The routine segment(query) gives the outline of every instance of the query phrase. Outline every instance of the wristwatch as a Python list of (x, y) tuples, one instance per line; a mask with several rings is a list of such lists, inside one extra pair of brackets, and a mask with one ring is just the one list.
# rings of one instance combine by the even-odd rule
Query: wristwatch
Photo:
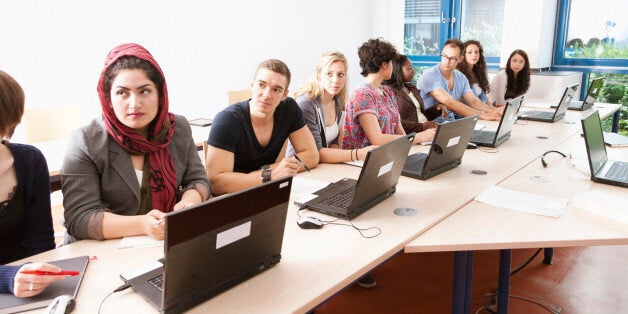
[(267, 182), (271, 180), (271, 173), (272, 169), (271, 169), (269, 164), (265, 164), (267, 165), (262, 166), (262, 182)]

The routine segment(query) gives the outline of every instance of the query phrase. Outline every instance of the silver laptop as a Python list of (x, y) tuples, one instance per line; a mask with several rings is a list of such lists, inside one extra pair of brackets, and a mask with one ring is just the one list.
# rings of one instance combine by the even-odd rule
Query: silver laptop
[(397, 184), (414, 138), (414, 132), (369, 151), (366, 157), (357, 181), (353, 179), (346, 178), (330, 184), (326, 187), (313, 193), (316, 197), (300, 205), (302, 207), (325, 214), (351, 220), (395, 193)]
[(162, 313), (178, 313), (190, 308), (280, 262), (283, 236), (292, 181), (292, 177), (285, 177), (242, 191), (217, 197), (192, 207), (167, 214), (163, 265), (133, 278), (125, 278), (132, 288)]
[(402, 175), (423, 180), (427, 179), (454, 168), (461, 164), (461, 160), (463, 156), (470, 138), (478, 119), (478, 115), (474, 115), (453, 121), (444, 123), (439, 125), (433, 140), (428, 154), (420, 153), (416, 153), (408, 156), (403, 169)]
[(624, 187), (628, 187), (628, 162), (608, 160), (601, 125), (601, 123), (598, 111), (596, 110), (589, 116), (581, 120), (589, 162), (591, 173), (591, 180), (596, 182)]
[(605, 77), (600, 77), (591, 81), (587, 94), (584, 101), (580, 101), (572, 100), (567, 108), (570, 110), (576, 110), (581, 111), (586, 110), (592, 107), (598, 96), (604, 84)]
[(554, 122), (558, 121), (563, 118), (570, 102), (571, 102), (574, 97), (575, 93), (574, 88), (577, 89), (577, 84), (566, 88), (560, 100), (558, 105), (553, 112), (549, 111), (530, 111), (522, 112), (519, 116), (520, 119), (544, 122)]
[(480, 146), (493, 147), (499, 146), (509, 138), (512, 130), (517, 119), (517, 113), (519, 110), (524, 97), (524, 94), (507, 102), (498, 127), (496, 131), (474, 130), (469, 141)]

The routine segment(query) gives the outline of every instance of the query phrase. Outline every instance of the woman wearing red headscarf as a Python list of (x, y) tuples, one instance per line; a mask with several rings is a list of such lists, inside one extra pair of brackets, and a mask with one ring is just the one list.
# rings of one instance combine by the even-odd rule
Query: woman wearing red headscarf
[(97, 88), (101, 104), (103, 115), (73, 133), (62, 166), (62, 186), (66, 225), (69, 236), (65, 242), (71, 242), (75, 239), (105, 239), (146, 234), (158, 239), (163, 239), (165, 227), (162, 219), (168, 211), (178, 210), (203, 201), (209, 197), (209, 184), (186, 119), (168, 112), (168, 98), (166, 82), (159, 66), (147, 50), (136, 44), (123, 44), (113, 49), (107, 57)]

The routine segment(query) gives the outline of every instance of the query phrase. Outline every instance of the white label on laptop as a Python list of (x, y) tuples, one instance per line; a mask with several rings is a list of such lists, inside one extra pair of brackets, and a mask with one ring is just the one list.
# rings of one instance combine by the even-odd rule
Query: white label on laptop
[(377, 176), (379, 177), (391, 171), (392, 167), (393, 167), (394, 161), (389, 162), (389, 163), (384, 165), (380, 168)]
[(448, 140), (447, 147), (449, 147), (454, 146), (458, 144), (461, 137), (460, 136), (456, 136), (456, 137), (451, 138)]
[(248, 236), (250, 235), (251, 227), (251, 220), (245, 223), (222, 232), (217, 234), (216, 245), (216, 249), (218, 249)]

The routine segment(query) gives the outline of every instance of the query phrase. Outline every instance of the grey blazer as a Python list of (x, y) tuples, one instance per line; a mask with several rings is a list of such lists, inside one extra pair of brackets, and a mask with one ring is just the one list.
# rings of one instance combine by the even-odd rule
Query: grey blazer
[[(121, 215), (137, 215), (140, 203), (140, 186), (128, 152), (122, 149), (107, 133), (101, 118), (95, 118), (90, 124), (72, 132), (61, 170), (63, 199), (65, 223), (68, 234), (77, 239), (102, 239), (102, 212), (106, 211)], [(185, 188), (196, 188), (205, 199), (209, 197), (210, 185), (193, 139), (189, 124), (184, 117), (176, 115), (174, 134), (169, 146), (176, 174), (177, 184)]]

